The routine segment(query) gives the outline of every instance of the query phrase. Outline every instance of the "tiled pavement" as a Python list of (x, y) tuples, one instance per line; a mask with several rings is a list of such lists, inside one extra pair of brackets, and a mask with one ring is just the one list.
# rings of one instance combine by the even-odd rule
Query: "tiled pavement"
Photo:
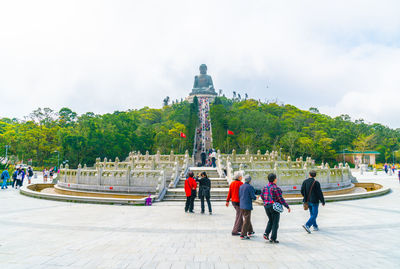
[[(159, 268), (213, 268), (217, 269), (250, 268), (400, 268), (400, 185), (398, 179), (381, 174), (374, 176), (370, 173), (364, 176), (356, 175), (359, 179), (371, 180), (391, 187), (393, 191), (385, 196), (367, 199), (329, 203), (324, 207), (320, 207), (319, 224), (321, 231), (310, 234), (305, 233), (301, 226), (306, 220), (307, 214), (300, 205), (292, 206), (292, 213), (282, 213), (278, 238), (282, 242), (278, 245), (267, 244), (262, 237), (266, 222), (266, 216), (263, 207), (256, 205), (251, 218), (257, 235), (249, 241), (243, 241), (230, 235), (234, 216), (233, 207), (226, 208), (223, 203), (213, 204), (214, 215), (188, 214), (183, 213), (183, 203), (167, 202), (157, 204), (151, 207), (133, 206), (115, 206), (58, 202), (38, 199), (22, 196), (14, 189), (0, 190), (0, 204), (2, 208), (0, 215), (0, 268)], [(195, 205), (199, 213), (199, 203)]]

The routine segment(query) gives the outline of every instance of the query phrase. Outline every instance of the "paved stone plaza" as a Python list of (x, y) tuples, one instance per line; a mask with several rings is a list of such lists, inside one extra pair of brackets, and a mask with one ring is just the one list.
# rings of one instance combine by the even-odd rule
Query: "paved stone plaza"
[(183, 213), (183, 202), (162, 202), (151, 207), (135, 206), (119, 206), (58, 202), (31, 198), (20, 195), (18, 191), (10, 189), (0, 191), (0, 202), (2, 206), (0, 222), (0, 268), (179, 268), (400, 268), (400, 185), (396, 176), (387, 176), (381, 173), (377, 177), (369, 173), (363, 176), (354, 173), (358, 179), (380, 183), (393, 188), (391, 193), (381, 197), (359, 200), (329, 203), (324, 207), (320, 207), (319, 224), (321, 230), (308, 235), (301, 226), (308, 216), (301, 205), (292, 206), (292, 213), (282, 213), (278, 238), (282, 242), (278, 245), (267, 244), (262, 236), (266, 223), (266, 217), (263, 207), (256, 206), (252, 216), (256, 236), (248, 241), (242, 241), (237, 237), (230, 236), (235, 212), (232, 207), (226, 208), (223, 203), (213, 203), (213, 216), (199, 214), (199, 203), (195, 204), (196, 215)]

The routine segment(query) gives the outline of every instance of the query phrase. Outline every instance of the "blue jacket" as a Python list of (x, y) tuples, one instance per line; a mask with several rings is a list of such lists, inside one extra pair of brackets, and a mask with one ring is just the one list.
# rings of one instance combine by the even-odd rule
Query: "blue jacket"
[(1, 175), (1, 178), (5, 179), (3, 180), (8, 180), (10, 177), (9, 172), (6, 170), (4, 170)]
[(253, 187), (248, 183), (244, 183), (246, 184), (241, 185), (239, 189), (240, 207), (241, 209), (252, 210), (253, 210), (252, 201), (255, 200), (256, 200), (255, 191)]

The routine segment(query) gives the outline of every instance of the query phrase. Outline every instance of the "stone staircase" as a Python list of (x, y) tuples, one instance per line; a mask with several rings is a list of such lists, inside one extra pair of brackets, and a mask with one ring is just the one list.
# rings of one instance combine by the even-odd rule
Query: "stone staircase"
[[(226, 178), (221, 178), (218, 173), (216, 168), (208, 167), (191, 167), (189, 170), (194, 172), (195, 176), (204, 171), (206, 172), (211, 182), (211, 201), (225, 201), (229, 190), (229, 185)], [(186, 178), (182, 177), (175, 188), (169, 188), (165, 196), (164, 197), (163, 201), (186, 201), (186, 197), (184, 189), (184, 183)]]

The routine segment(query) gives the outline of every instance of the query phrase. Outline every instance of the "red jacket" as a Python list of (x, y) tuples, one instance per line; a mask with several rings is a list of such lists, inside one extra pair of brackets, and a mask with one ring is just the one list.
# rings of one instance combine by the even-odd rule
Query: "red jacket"
[(240, 202), (239, 195), (239, 189), (243, 182), (239, 180), (233, 180), (230, 185), (228, 194), (226, 202), (227, 201), (228, 203), (231, 199), (233, 201), (231, 202), (235, 202), (239, 203)]
[(191, 196), (191, 190), (195, 190), (197, 188), (197, 184), (194, 178), (190, 177), (185, 180), (185, 187), (184, 185), (185, 192), (187, 197)]

